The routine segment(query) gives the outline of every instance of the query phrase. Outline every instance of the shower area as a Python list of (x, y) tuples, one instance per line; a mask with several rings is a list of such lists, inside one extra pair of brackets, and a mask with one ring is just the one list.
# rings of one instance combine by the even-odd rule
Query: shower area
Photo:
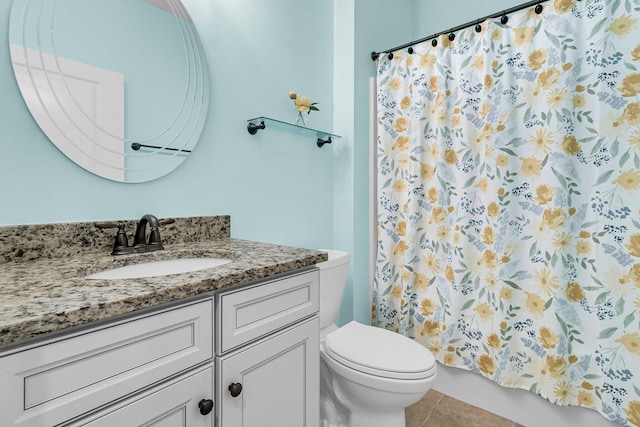
[[(554, 405), (590, 408), (602, 415), (603, 425), (640, 426), (640, 125), (640, 0), (553, 0), (533, 2), (376, 54), (375, 123), (376, 239), (372, 323), (408, 336), (428, 347), (442, 365), (473, 373), (473, 380), (490, 384), (483, 389), (507, 396), (509, 389), (521, 389), (513, 396), (536, 395)], [(453, 370), (438, 381), (456, 381), (459, 375)]]

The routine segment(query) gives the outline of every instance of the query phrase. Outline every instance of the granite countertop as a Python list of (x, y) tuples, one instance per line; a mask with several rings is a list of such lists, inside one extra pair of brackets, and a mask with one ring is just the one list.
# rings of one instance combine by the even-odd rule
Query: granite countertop
[[(56, 257), (54, 253), (36, 257), (22, 262), (5, 262), (0, 265), (0, 348), (15, 344), (53, 332), (172, 302), (310, 266), (327, 259), (327, 254), (319, 251), (227, 238), (228, 233), (223, 233), (212, 240), (176, 242), (165, 244), (165, 250), (141, 254), (112, 256), (108, 250), (100, 252), (82, 251), (76, 254)], [(156, 277), (133, 279), (103, 280), (85, 279), (87, 274), (135, 263), (185, 257), (218, 257), (231, 258), (232, 262), (215, 268), (186, 273)]]

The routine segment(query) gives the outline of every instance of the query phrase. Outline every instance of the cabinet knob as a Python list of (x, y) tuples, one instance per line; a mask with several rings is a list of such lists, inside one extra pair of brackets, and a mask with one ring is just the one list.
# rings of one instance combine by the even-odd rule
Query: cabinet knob
[(236, 397), (240, 395), (242, 391), (242, 384), (240, 383), (231, 383), (228, 388), (232, 397)]
[(198, 406), (202, 415), (207, 415), (213, 410), (214, 402), (210, 399), (202, 399), (198, 404)]

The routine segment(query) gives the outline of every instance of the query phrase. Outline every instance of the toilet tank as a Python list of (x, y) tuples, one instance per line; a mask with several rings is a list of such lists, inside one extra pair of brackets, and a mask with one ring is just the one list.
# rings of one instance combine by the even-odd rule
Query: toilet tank
[(333, 250), (319, 249), (328, 253), (328, 261), (316, 264), (320, 271), (320, 330), (334, 323), (339, 313), (340, 308), (346, 282), (350, 258), (350, 254), (346, 252)]

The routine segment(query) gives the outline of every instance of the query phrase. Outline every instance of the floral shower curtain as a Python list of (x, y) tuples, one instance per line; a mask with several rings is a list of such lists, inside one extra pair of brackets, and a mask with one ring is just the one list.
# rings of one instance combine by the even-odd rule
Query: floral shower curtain
[(512, 14), (507, 23), (484, 21), (480, 34), (472, 28), (459, 32), (453, 42), (441, 35), (435, 47), (430, 41), (414, 46), (414, 53), (398, 52), (378, 60), (378, 244), (373, 312), (374, 324), (405, 334), (426, 345), (441, 363), (473, 371), (505, 386), (527, 389), (559, 405), (578, 405), (593, 408), (620, 425), (640, 425), (640, 0), (549, 0), (540, 15), (529, 9)]

